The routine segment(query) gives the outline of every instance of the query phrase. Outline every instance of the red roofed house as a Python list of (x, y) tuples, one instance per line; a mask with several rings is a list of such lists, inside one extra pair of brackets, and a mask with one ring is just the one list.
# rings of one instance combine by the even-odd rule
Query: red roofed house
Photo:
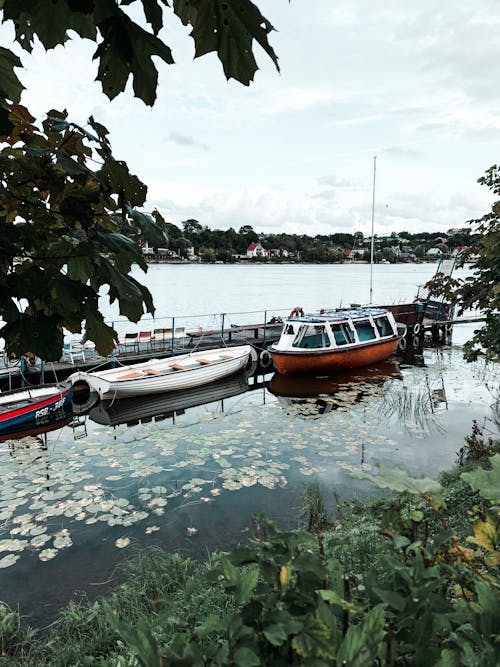
[(263, 257), (268, 257), (268, 251), (258, 242), (252, 242), (247, 248), (246, 254), (248, 258)]

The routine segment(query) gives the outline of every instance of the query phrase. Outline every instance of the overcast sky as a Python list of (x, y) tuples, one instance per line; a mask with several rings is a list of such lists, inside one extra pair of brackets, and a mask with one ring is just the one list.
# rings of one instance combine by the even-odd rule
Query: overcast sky
[(109, 128), (114, 154), (148, 185), (147, 211), (157, 207), (171, 223), (193, 218), (210, 228), (225, 229), (250, 224), (257, 232), (322, 233), (370, 231), (374, 155), (377, 159), (375, 230), (379, 235), (395, 231), (445, 231), (486, 213), (493, 199), (487, 189), (476, 182), (486, 169), (499, 160), (500, 120), (500, 14), (497, 0), (418, 0), (257, 0), (257, 4), (277, 30), (269, 38), (280, 60), (281, 75), (257, 45), (255, 51), (260, 68), (250, 88), (226, 81), (215, 55), (193, 60), (193, 42), (176, 17), (169, 15), (169, 27), (161, 35), (173, 49), (176, 65), (160, 64), (158, 100), (152, 110), (134, 98), (131, 88), (110, 103), (94, 81), (97, 65), (90, 60), (96, 44), (79, 40), (46, 54), (38, 47), (33, 56), (21, 55), (27, 69), (19, 74), (27, 89), (21, 101), (41, 117), (49, 108), (67, 108), (73, 121), (83, 123), (90, 114)]

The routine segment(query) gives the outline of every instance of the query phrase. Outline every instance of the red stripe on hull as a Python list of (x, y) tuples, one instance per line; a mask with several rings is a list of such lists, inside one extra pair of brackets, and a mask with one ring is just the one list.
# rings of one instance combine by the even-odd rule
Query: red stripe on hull
[(283, 374), (294, 373), (326, 372), (335, 371), (365, 366), (385, 360), (397, 349), (398, 339), (366, 345), (346, 350), (322, 351), (314, 353), (283, 353), (271, 351), (272, 360), (278, 372)]
[(6, 410), (6, 412), (0, 415), (0, 422), (5, 421), (25, 415), (30, 413), (34, 413), (42, 408), (50, 406), (59, 400), (66, 397), (69, 391), (69, 388), (48, 397), (44, 399), (36, 400), (20, 408), (9, 410), (8, 403), (3, 406)]

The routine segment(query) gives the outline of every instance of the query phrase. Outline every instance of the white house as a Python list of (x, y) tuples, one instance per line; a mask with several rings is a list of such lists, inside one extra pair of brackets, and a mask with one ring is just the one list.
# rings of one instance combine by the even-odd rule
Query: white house
[(260, 242), (253, 242), (247, 247), (246, 256), (250, 258), (263, 257), (268, 257), (268, 251), (262, 246)]
[(441, 249), (434, 247), (428, 250), (426, 254), (427, 254), (428, 257), (438, 257), (442, 255), (443, 253)]

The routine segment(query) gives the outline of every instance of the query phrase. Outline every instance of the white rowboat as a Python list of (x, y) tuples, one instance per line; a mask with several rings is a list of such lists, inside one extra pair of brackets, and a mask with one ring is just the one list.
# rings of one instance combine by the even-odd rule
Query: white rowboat
[(90, 372), (77, 371), (68, 377), (67, 381), (73, 385), (76, 399), (78, 392), (88, 391), (97, 393), (101, 399), (110, 399), (159, 393), (191, 388), (210, 383), (238, 372), (246, 366), (252, 350), (250, 345), (219, 348), (161, 359), (152, 359), (146, 362), (117, 367), (109, 370)]

